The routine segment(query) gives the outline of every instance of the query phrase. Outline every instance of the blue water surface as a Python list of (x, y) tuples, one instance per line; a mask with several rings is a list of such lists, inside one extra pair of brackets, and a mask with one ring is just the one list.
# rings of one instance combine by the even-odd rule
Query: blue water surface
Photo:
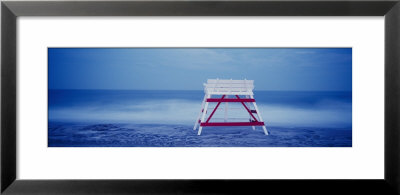
[[(199, 112), (204, 95), (203, 91), (175, 90), (48, 90), (49, 125), (48, 134), (48, 145), (59, 147), (352, 147), (352, 93), (348, 91), (255, 91), (255, 99), (270, 135), (265, 136), (260, 126), (254, 130), (250, 127), (203, 127), (202, 135), (198, 136), (193, 127)], [(210, 121), (223, 121), (225, 116), (225, 105), (228, 109), (228, 116), (233, 121), (248, 121), (249, 115), (239, 103), (231, 103), (227, 105), (222, 104)], [(216, 106), (212, 103), (210, 109)]]

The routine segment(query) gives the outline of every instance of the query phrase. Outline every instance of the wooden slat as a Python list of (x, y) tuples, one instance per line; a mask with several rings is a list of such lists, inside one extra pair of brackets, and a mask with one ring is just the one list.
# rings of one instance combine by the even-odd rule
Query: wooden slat
[(215, 98), (209, 98), (208, 97), (207, 102), (255, 102), (255, 99), (248, 99), (250, 98), (241, 99), (225, 98), (227, 99)]
[(250, 91), (254, 89), (254, 86), (235, 86), (231, 87), (227, 86), (205, 86), (205, 89), (210, 90), (228, 90), (243, 91), (247, 91), (251, 90)]
[(264, 122), (216, 122), (208, 123), (204, 122), (199, 125), (201, 126), (232, 126), (263, 126), (264, 124)]
[(232, 91), (233, 92), (225, 91), (216, 91), (206, 90), (206, 93), (210, 95), (253, 95), (255, 94), (251, 91), (242, 91), (238, 92)]
[(242, 84), (253, 84), (254, 82), (254, 80), (229, 80), (213, 79), (208, 79), (207, 82), (208, 84), (221, 83), (226, 83), (235, 84), (233, 83)]
[(230, 88), (234, 87), (241, 88), (246, 87), (250, 88), (255, 86), (253, 84), (237, 83), (231, 83), (233, 84), (227, 83), (215, 83), (209, 84), (211, 83), (205, 83), (204, 86), (207, 87), (230, 87)]

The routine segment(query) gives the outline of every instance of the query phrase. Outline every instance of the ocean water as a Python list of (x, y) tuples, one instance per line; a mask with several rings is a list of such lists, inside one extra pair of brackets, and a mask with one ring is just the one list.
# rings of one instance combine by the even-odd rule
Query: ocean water
[[(204, 94), (202, 90), (197, 91), (147, 90), (49, 90), (48, 97), (48, 146), (63, 147), (352, 147), (352, 93), (347, 91), (255, 91), (255, 99), (270, 135), (264, 135), (262, 128), (257, 126), (255, 131), (250, 127), (204, 127), (200, 136), (193, 130), (193, 126), (199, 113)], [(222, 103), (216, 112), (211, 121), (224, 121), (226, 113), (230, 121), (249, 121), (249, 115), (240, 103)], [(211, 104), (209, 108), (213, 108), (217, 104)], [(209, 109), (208, 114), (213, 110)]]

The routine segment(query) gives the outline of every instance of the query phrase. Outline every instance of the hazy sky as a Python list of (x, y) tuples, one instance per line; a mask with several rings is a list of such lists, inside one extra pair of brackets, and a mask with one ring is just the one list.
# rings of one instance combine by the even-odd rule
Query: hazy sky
[(343, 90), (350, 91), (352, 87), (352, 48), (346, 48), (213, 48), (76, 48), (48, 48), (48, 67), (49, 89), (138, 89), (199, 90), (203, 89), (203, 84), (208, 78), (231, 79), (246, 79), (255, 81), (255, 90)]

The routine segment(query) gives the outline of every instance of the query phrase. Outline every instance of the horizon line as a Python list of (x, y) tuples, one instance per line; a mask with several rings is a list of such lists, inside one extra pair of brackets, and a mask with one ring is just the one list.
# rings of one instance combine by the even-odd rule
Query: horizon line
[[(205, 89), (52, 89), (48, 88), (48, 90), (105, 90), (112, 91), (110, 90), (118, 91), (116, 90), (125, 91), (135, 90), (140, 91), (156, 91), (154, 90), (163, 91), (202, 91)], [(282, 90), (268, 89), (264, 89), (262, 90), (252, 90), (255, 91), (341, 91), (352, 92), (352, 90), (315, 90), (294, 90), (288, 89)]]

